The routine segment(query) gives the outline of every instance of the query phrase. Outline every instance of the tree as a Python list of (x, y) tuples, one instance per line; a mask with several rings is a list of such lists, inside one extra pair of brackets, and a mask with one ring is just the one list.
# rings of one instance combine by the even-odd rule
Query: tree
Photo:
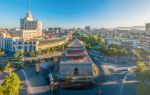
[(110, 44), (109, 47), (112, 48), (121, 49), (121, 47), (115, 44)]
[(100, 44), (100, 45), (104, 46), (105, 45), (105, 41), (104, 38), (100, 37), (99, 36), (98, 41)]
[(145, 70), (145, 66), (144, 62), (138, 61), (134, 64), (136, 64), (136, 70), (137, 72), (141, 72), (141, 71)]
[(105, 44), (101, 49), (100, 47), (100, 51), (104, 53), (105, 54), (107, 54), (108, 50), (108, 48)]
[(120, 56), (124, 56), (128, 55), (128, 52), (125, 50), (118, 50), (118, 55)]
[(113, 55), (117, 55), (118, 53), (118, 49), (114, 48), (109, 48), (107, 54), (111, 56)]
[(18, 58), (20, 54), (18, 50), (17, 53), (16, 51), (13, 55), (14, 58)]
[(81, 35), (76, 31), (73, 33), (73, 37), (77, 37)]
[(0, 49), (0, 57), (3, 56), (4, 53), (2, 49)]
[(23, 56), (24, 54), (24, 50), (20, 50), (19, 53), (19, 55)]
[(45, 53), (48, 54), (50, 50), (48, 49), (50, 48), (46, 48)]
[(134, 57), (139, 58), (141, 57), (139, 51), (135, 50), (133, 50), (131, 51), (134, 56)]
[(7, 76), (5, 78), (3, 82), (0, 86), (0, 95), (18, 95), (19, 91), (20, 84), (20, 80), (18, 76), (16, 75), (18, 74), (12, 73)]
[(3, 68), (3, 70), (8, 71), (8, 70), (10, 67), (10, 63), (7, 59), (4, 63)]
[(65, 50), (63, 49), (65, 48), (63, 44), (61, 47), (61, 50)]
[(142, 81), (140, 82), (144, 82), (144, 81), (147, 77), (147, 73), (144, 72), (146, 71), (142, 71), (140, 72), (136, 72), (136, 76), (137, 80)]
[(41, 55), (42, 52), (40, 48), (36, 53), (36, 55)]
[(89, 34), (89, 41), (90, 45), (97, 45), (97, 39), (96, 35), (93, 35)]
[(35, 51), (33, 50), (29, 52), (29, 56), (31, 57), (35, 56)]
[(139, 83), (141, 84), (137, 86), (137, 91), (138, 95), (149, 95), (150, 93), (150, 84), (148, 83)]
[(3, 90), (1, 86), (0, 87), (0, 95), (3, 95), (2, 89)]

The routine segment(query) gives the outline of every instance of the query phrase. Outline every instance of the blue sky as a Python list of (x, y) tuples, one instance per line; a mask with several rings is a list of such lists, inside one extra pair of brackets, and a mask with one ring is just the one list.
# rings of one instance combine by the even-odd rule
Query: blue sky
[[(34, 19), (38, 19), (42, 20), (44, 28), (49, 26), (50, 27), (60, 26), (63, 27), (83, 27), (87, 25), (90, 25), (94, 27), (113, 27), (124, 26), (143, 25), (147, 22), (150, 22), (150, 0), (30, 0), (31, 6), (31, 12), (32, 14)], [(19, 19), (25, 16), (25, 15), (27, 11), (27, 4), (28, 0), (0, 0), (0, 27), (9, 27), (7, 28), (19, 27)]]

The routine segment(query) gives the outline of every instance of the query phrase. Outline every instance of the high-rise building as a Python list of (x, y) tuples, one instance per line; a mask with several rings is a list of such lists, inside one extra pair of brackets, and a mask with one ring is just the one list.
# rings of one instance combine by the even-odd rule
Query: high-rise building
[[(41, 35), (42, 37), (42, 22), (39, 20), (33, 20), (32, 15), (30, 11), (30, 1), (28, 4), (28, 11), (25, 17), (20, 19), (20, 29), (23, 30), (36, 30), (37, 32), (36, 36), (34, 32), (34, 36), (40, 37)], [(31, 35), (33, 34), (31, 33), (30, 33)]]
[(143, 38), (143, 42), (142, 40), (143, 46), (146, 48), (144, 49), (148, 49), (149, 51), (150, 47), (150, 31), (146, 31), (148, 32), (145, 32), (145, 34)]
[(147, 32), (150, 32), (150, 23), (146, 23), (145, 27)]
[(85, 26), (85, 30), (90, 31), (90, 26)]

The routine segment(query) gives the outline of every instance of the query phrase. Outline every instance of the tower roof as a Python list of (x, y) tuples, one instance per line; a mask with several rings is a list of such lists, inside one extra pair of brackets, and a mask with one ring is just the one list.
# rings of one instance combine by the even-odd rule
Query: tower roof
[(67, 46), (69, 47), (84, 47), (84, 44), (76, 38), (75, 39), (72, 43)]
[(30, 12), (30, 0), (28, 0), (28, 12)]
[(33, 20), (32, 15), (30, 11), (30, 0), (28, 0), (28, 11), (25, 18), (27, 19), (25, 20), (32, 21)]

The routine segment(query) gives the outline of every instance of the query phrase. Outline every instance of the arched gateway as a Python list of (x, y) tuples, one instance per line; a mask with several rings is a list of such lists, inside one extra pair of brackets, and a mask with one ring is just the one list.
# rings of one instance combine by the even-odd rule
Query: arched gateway
[(74, 75), (78, 75), (78, 68), (75, 68), (74, 71)]

